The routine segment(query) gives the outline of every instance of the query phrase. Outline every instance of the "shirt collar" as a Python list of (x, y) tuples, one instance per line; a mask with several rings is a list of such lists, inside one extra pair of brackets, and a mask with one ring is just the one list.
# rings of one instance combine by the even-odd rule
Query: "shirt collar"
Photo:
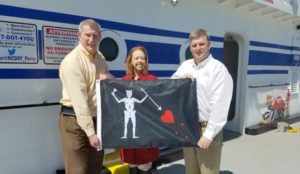
[[(138, 81), (139, 80), (148, 80), (148, 75), (139, 75)], [(134, 80), (134, 76), (130, 74), (126, 75), (127, 78), (125, 79), (129, 79)]]
[(79, 43), (79, 47), (80, 51), (84, 54), (89, 58), (94, 58), (98, 56), (99, 54), (98, 50), (97, 53), (94, 55), (96, 56), (94, 56), (87, 51), (82, 45), (83, 44)]
[(197, 65), (195, 63), (194, 59), (190, 62), (192, 62), (192, 66), (197, 69), (204, 67), (209, 61), (212, 57), (211, 53), (209, 56)]

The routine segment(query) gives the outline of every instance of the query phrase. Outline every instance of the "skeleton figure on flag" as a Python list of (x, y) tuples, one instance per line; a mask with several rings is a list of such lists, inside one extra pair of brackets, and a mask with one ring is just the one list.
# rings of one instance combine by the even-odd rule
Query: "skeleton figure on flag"
[(136, 114), (135, 116), (136, 111), (134, 108), (134, 102), (140, 103), (144, 102), (144, 101), (148, 96), (147, 92), (146, 94), (145, 92), (145, 96), (143, 99), (139, 100), (133, 97), (132, 96), (132, 90), (126, 90), (126, 95), (128, 96), (124, 98), (119, 100), (116, 96), (115, 93), (117, 91), (114, 87), (113, 93), (112, 91), (112, 96), (115, 98), (118, 103), (124, 102), (125, 104), (124, 117), (125, 117), (124, 122), (124, 133), (123, 137), (120, 138), (125, 139), (127, 138), (127, 127), (129, 119), (130, 119), (133, 126), (132, 130), (133, 134), (132, 138), (138, 138), (140, 137), (136, 136)]

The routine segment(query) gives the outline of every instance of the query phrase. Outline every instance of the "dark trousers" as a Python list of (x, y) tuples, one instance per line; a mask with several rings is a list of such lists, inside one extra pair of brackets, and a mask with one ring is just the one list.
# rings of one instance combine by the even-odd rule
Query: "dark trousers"
[(63, 150), (63, 155), (65, 167), (66, 174), (98, 174), (101, 172), (104, 153), (103, 150), (98, 151), (90, 145), (88, 137), (78, 124), (75, 116), (65, 116), (61, 113), (59, 116), (59, 126), (62, 144)]

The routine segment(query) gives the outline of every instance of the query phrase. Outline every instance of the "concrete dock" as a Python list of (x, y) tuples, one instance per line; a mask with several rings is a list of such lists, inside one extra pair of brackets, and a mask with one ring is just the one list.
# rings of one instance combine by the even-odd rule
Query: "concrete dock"
[[(300, 173), (300, 133), (283, 133), (276, 130), (257, 135), (246, 135), (248, 134), (241, 135), (234, 133), (225, 131), (221, 162), (221, 169), (220, 174), (284, 174), (282, 173), (291, 174)], [(154, 170), (153, 174), (185, 174), (184, 165), (184, 160), (182, 159), (176, 161), (158, 166), (156, 170)], [(300, 128), (300, 122), (292, 124), (293, 127)]]

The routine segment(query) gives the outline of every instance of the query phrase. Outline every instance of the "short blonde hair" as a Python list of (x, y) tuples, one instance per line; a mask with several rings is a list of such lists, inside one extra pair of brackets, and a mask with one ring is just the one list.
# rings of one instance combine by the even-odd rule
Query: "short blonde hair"
[(210, 42), (210, 37), (207, 31), (203, 29), (198, 29), (194, 31), (190, 33), (190, 34), (189, 38), (190, 42), (194, 39), (200, 38), (199, 37), (204, 35), (205, 36), (206, 36), (208, 42)]
[(81, 21), (79, 25), (79, 32), (82, 32), (83, 28), (83, 26), (89, 26), (94, 29), (98, 30), (100, 34), (101, 28), (100, 24), (95, 21), (96, 20), (91, 19), (87, 19), (82, 21)]

